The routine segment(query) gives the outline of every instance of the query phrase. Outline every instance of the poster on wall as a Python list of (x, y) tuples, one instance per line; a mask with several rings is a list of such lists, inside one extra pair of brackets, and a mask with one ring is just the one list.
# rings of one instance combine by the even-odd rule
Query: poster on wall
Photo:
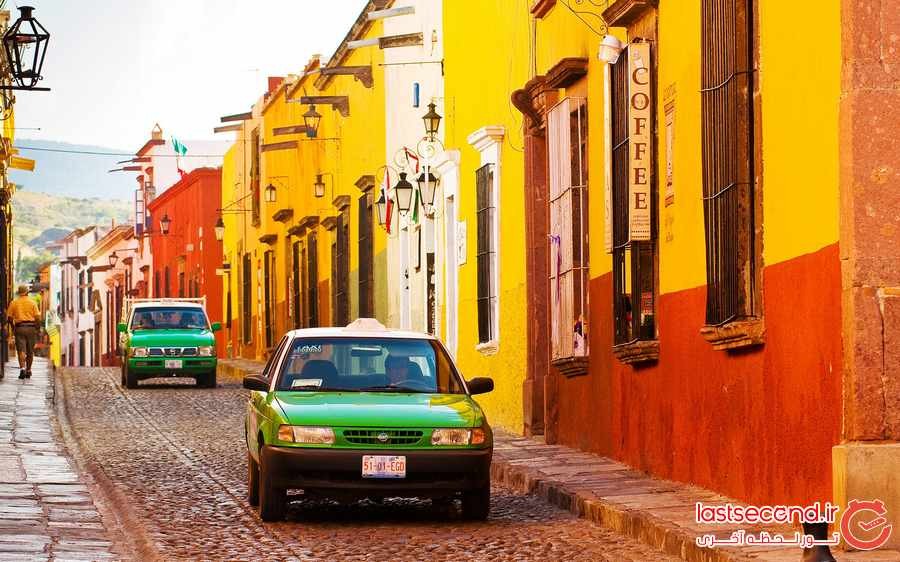
[(628, 49), (628, 67), (629, 71), (628, 88), (629, 110), (628, 128), (629, 136), (629, 240), (634, 241), (647, 241), (651, 239), (651, 189), (652, 167), (652, 120), (650, 47), (649, 43), (631, 43)]

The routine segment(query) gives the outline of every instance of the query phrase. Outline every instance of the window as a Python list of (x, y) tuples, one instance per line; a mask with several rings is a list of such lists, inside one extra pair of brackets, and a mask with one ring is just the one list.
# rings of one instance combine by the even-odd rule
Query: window
[(274, 254), (271, 250), (264, 253), (264, 314), (265, 344), (268, 349), (273, 345), (274, 333), (274, 286), (273, 288), (275, 267)]
[(588, 356), (587, 329), (589, 270), (588, 221), (587, 102), (581, 98), (566, 98), (551, 109), (548, 118), (550, 233), (551, 359), (556, 361)]
[(374, 235), (372, 218), (373, 214), (371, 195), (367, 193), (361, 196), (359, 200), (359, 218), (358, 225), (359, 231), (358, 248), (359, 270), (358, 289), (359, 317), (374, 317), (373, 287), (374, 283), (373, 274)]
[(78, 276), (78, 308), (79, 312), (85, 312), (86, 302), (86, 295), (85, 272), (81, 271)]
[(252, 341), (252, 282), (251, 259), (250, 253), (245, 253), (242, 259), (241, 272), (241, 304), (242, 308), (241, 313), (241, 331), (244, 343), (249, 345)]
[(178, 276), (178, 297), (185, 297), (185, 275), (184, 271), (179, 271)]
[(306, 289), (307, 297), (307, 318), (306, 327), (318, 327), (319, 323), (318, 316), (318, 277), (317, 272), (318, 268), (317, 251), (317, 235), (315, 231), (311, 231), (307, 237), (307, 258), (306, 277), (307, 285)]
[(164, 287), (165, 297), (171, 297), (171, 279), (170, 270), (167, 265), (164, 270)]
[(754, 297), (757, 284), (755, 236), (754, 134), (752, 20), (753, 0), (704, 0), (701, 11), (702, 19), (701, 97), (702, 107), (702, 169), (706, 248), (707, 288), (706, 324), (710, 326), (717, 326), (754, 316), (758, 305)]
[[(630, 190), (629, 184), (630, 154), (633, 143), (629, 131), (631, 113), (629, 109), (629, 70), (630, 53), (626, 50), (610, 70), (610, 120), (612, 195), (613, 317), (614, 325), (614, 345), (621, 346), (642, 340), (649, 341), (656, 340), (655, 287), (656, 239), (655, 221), (651, 219), (651, 240), (633, 241), (630, 230), (629, 204)], [(655, 216), (655, 179), (650, 198), (651, 216)], [(656, 356), (651, 354), (645, 357), (635, 356), (630, 359), (650, 359)], [(627, 360), (625, 356), (620, 355), (620, 359)]]
[(301, 285), (301, 276), (300, 272), (304, 266), (301, 260), (301, 242), (295, 241), (292, 245), (292, 263), (293, 269), (291, 279), (292, 305), (292, 311), (293, 327), (296, 329), (302, 327)]
[(333, 326), (346, 326), (349, 322), (349, 264), (350, 260), (349, 249), (349, 214), (344, 211), (338, 214), (336, 223), (334, 244), (332, 247), (333, 253), (332, 272), (334, 276), (332, 280), (334, 288), (334, 317)]
[(261, 173), (260, 168), (260, 133), (258, 128), (252, 131), (251, 136), (251, 153), (250, 180), (252, 195), (251, 213), (252, 225), (257, 227), (260, 223), (260, 177)]
[(476, 170), (477, 247), (477, 306), (479, 343), (486, 343), (496, 339), (496, 329), (497, 315), (496, 258), (495, 235), (496, 221), (495, 217), (494, 164), (486, 164)]
[(157, 299), (160, 295), (160, 274), (157, 270), (154, 274), (154, 289), (153, 296)]

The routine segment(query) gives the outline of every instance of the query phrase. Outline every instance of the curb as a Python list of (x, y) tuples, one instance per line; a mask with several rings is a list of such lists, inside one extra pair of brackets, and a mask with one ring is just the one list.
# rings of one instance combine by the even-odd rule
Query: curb
[(759, 559), (720, 549), (711, 549), (697, 546), (694, 534), (671, 524), (658, 520), (647, 512), (630, 509), (599, 498), (589, 492), (571, 490), (560, 482), (545, 478), (531, 470), (512, 464), (495, 453), (491, 468), (491, 480), (519, 492), (536, 496), (549, 503), (606, 528), (627, 536), (669, 554), (690, 562), (746, 562)]

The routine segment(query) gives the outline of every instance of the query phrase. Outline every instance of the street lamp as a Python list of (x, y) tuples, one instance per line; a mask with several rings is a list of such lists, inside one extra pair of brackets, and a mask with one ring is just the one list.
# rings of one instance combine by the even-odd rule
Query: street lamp
[(442, 118), (435, 110), (436, 106), (433, 102), (428, 104), (429, 110), (423, 117), (427, 137), (433, 140), (438, 132), (440, 122)]
[(34, 7), (21, 5), (19, 18), (6, 32), (3, 37), (3, 43), (12, 76), (20, 89), (35, 89), (36, 83), (42, 79), (41, 72), (50, 35), (47, 31), (33, 16)]
[(166, 212), (160, 221), (160, 227), (162, 235), (168, 235), (171, 225), (171, 221)]
[(270, 183), (265, 190), (265, 201), (268, 203), (275, 203), (277, 195), (276, 189), (274, 185)]
[(376, 202), (376, 208), (379, 225), (386, 225), (387, 203), (384, 192), (382, 192), (379, 198)]
[(304, 123), (306, 126), (306, 130), (308, 138), (316, 138), (318, 129), (322, 116), (316, 110), (314, 104), (311, 104), (308, 110), (303, 114)]
[(116, 251), (112, 252), (108, 257), (109, 265), (114, 268), (117, 264), (119, 258)]
[(439, 178), (434, 175), (429, 168), (427, 175), (423, 170), (417, 180), (420, 191), (422, 193), (423, 203), (433, 208), (436, 190), (440, 182)]
[(402, 171), (399, 175), (399, 180), (394, 189), (399, 212), (404, 215), (410, 210), (414, 188), (410, 182), (406, 180), (407, 173)]
[(316, 175), (316, 180), (314, 184), (314, 194), (316, 198), (321, 198), (325, 196), (325, 190), (326, 186), (324, 181), (323, 174), (320, 173)]
[(215, 237), (217, 241), (222, 241), (224, 237), (225, 231), (225, 227), (222, 216), (219, 216), (214, 227), (214, 231)]

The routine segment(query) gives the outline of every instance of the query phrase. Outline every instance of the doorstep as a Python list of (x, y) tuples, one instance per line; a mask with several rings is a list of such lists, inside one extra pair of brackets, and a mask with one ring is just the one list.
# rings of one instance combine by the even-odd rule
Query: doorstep
[[(764, 531), (792, 536), (799, 527), (764, 528), (733, 525), (700, 525), (695, 520), (695, 503), (700, 502), (711, 505), (743, 504), (735, 500), (698, 487), (651, 477), (617, 461), (560, 445), (548, 445), (536, 439), (509, 435), (497, 432), (495, 436), (494, 455), (492, 465), (492, 480), (520, 492), (536, 495), (548, 502), (602, 526), (640, 541), (670, 554), (692, 562), (771, 561), (800, 561), (801, 551), (795, 547), (754, 546), (705, 548), (697, 545), (697, 538), (710, 533), (726, 540), (735, 530), (744, 529), (748, 534)], [(832, 553), (839, 561), (900, 562), (900, 553), (893, 551), (845, 552), (833, 549)]]

